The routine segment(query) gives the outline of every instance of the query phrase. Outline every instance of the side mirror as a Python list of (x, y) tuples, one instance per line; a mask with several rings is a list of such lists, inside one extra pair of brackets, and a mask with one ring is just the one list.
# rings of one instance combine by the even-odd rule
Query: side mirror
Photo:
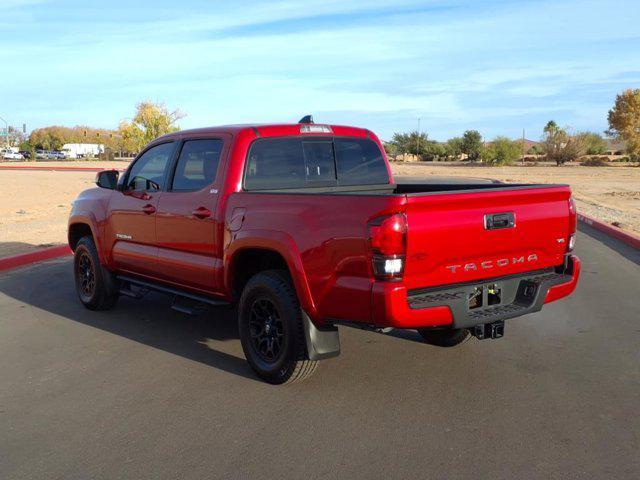
[(95, 182), (97, 186), (107, 189), (115, 189), (117, 185), (119, 174), (119, 170), (106, 170), (97, 173)]

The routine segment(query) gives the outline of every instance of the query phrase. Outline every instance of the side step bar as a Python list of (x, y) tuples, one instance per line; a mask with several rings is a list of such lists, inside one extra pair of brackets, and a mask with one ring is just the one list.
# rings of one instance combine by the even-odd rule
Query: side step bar
[[(168, 286), (142, 280), (132, 277), (121, 275), (117, 277), (121, 284), (120, 293), (131, 298), (140, 299), (151, 290), (173, 296), (172, 309), (191, 315), (197, 315), (203, 311), (202, 304), (217, 306), (222, 306), (229, 305), (229, 302), (205, 296), (183, 291), (179, 289)], [(132, 291), (131, 286), (137, 287), (139, 291)]]

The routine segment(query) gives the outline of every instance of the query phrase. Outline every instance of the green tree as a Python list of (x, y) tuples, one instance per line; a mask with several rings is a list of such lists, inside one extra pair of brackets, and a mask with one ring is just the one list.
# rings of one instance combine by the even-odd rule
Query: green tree
[(463, 141), (461, 137), (455, 137), (447, 140), (445, 147), (445, 154), (447, 159), (451, 159), (458, 160), (463, 152), (462, 151), (462, 143)]
[(64, 127), (54, 126), (37, 129), (31, 132), (29, 139), (30, 143), (36, 147), (36, 148), (48, 150), (56, 150), (61, 148), (64, 143), (66, 143), (66, 139)]
[(384, 141), (383, 146), (387, 155), (390, 160), (395, 161), (397, 158), (398, 153), (398, 149), (397, 145), (392, 142), (385, 142)]
[(608, 134), (626, 143), (627, 151), (633, 159), (640, 161), (640, 89), (629, 89), (616, 96), (614, 107), (608, 113), (608, 119), (609, 127)]
[(397, 148), (400, 153), (407, 153), (420, 156), (425, 154), (428, 140), (428, 134), (423, 132), (414, 131), (409, 133), (395, 133), (391, 141)]
[(506, 137), (502, 136), (498, 136), (483, 150), (481, 156), (484, 161), (492, 165), (497, 165), (497, 166), (513, 164), (519, 157), (521, 153), (521, 142), (513, 141)]
[(85, 126), (66, 127), (62, 126), (49, 126), (32, 131), (29, 140), (30, 144), (36, 148), (50, 150), (60, 149), (65, 143), (93, 143), (102, 144), (109, 148), (115, 148), (118, 141), (118, 136), (115, 131), (106, 129), (101, 129)]
[(472, 161), (477, 161), (480, 157), (483, 149), (482, 138), (481, 134), (476, 130), (468, 130), (464, 132), (462, 139), (461, 148), (463, 153), (467, 155), (468, 159)]
[(541, 142), (543, 145), (546, 156), (548, 160), (555, 161), (558, 166), (562, 165), (569, 161), (573, 161), (580, 157), (584, 152), (584, 147), (583, 140), (578, 136), (571, 136), (566, 129), (560, 128), (555, 121), (551, 120), (546, 124)]
[(431, 161), (435, 161), (440, 160), (446, 158), (446, 149), (445, 145), (435, 141), (427, 141), (423, 154), (423, 160)]
[(594, 132), (580, 132), (577, 136), (583, 145), (584, 149), (586, 155), (601, 155), (606, 153), (607, 149), (607, 143), (605, 139), (599, 134)]
[(540, 155), (544, 154), (544, 146), (540, 145), (533, 145), (527, 152), (527, 154), (532, 155)]
[(132, 152), (139, 152), (147, 144), (158, 137), (179, 130), (176, 122), (185, 116), (178, 109), (171, 112), (162, 104), (145, 101), (140, 103), (136, 107), (136, 113), (131, 122), (121, 121), (119, 128), (119, 134), (122, 138), (125, 149)]

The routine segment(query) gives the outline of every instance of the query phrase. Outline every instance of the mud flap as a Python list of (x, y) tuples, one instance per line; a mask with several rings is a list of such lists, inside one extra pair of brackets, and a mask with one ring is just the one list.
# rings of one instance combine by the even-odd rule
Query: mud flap
[(329, 327), (325, 327), (321, 329), (315, 326), (306, 313), (303, 310), (302, 317), (305, 334), (305, 338), (309, 360), (313, 361), (326, 359), (338, 356), (340, 353), (340, 345), (338, 328), (334, 326)]

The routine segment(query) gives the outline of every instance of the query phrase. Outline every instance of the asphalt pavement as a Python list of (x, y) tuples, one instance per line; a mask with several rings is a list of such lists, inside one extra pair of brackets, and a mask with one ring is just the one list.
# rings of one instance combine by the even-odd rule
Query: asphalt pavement
[(543, 312), (508, 321), (504, 339), (480, 341), (473, 339), (456, 348), (445, 349), (423, 344), (415, 332), (373, 333), (341, 327), (342, 356), (322, 363), (313, 377), (306, 382), (286, 387), (269, 386), (257, 379), (243, 359), (232, 309), (213, 309), (195, 318), (171, 310), (169, 298), (152, 294), (139, 301), (123, 298), (112, 312), (89, 312), (75, 299), (70, 258), (0, 274), (0, 479), (222, 478), (298, 479), (497, 478), (640, 478), (640, 253), (583, 226), (576, 248), (584, 263), (581, 282), (574, 296), (546, 306)]

